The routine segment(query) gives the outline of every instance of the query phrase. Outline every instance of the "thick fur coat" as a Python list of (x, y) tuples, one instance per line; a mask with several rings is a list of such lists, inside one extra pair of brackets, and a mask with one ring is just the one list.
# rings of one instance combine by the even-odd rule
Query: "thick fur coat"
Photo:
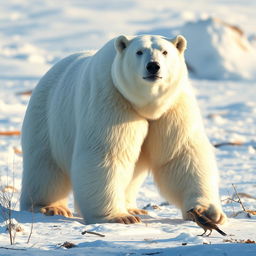
[(221, 209), (218, 188), (218, 172), (212, 147), (207, 139), (202, 122), (200, 112), (192, 89), (189, 83), (183, 54), (186, 47), (186, 41), (181, 35), (171, 40), (158, 36), (145, 36), (131, 37), (121, 36), (110, 41), (95, 54), (80, 53), (69, 56), (58, 63), (43, 77), (34, 91), (27, 110), (22, 131), (22, 144), (24, 159), (24, 168), (22, 184), (21, 205), (22, 210), (36, 209), (47, 214), (59, 214), (71, 216), (66, 204), (66, 199), (72, 188), (75, 200), (80, 213), (87, 223), (107, 222), (135, 223), (141, 221), (136, 214), (147, 214), (144, 210), (137, 209), (136, 196), (139, 188), (148, 172), (152, 172), (156, 184), (161, 194), (169, 201), (181, 209), (184, 218), (188, 218), (187, 211), (194, 207), (217, 223), (224, 223), (225, 215)]

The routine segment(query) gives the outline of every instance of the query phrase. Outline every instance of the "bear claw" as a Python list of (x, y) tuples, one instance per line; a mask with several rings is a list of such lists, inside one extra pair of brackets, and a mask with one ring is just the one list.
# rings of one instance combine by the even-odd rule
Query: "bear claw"
[(125, 224), (130, 224), (141, 223), (141, 219), (137, 216), (129, 215), (126, 215), (122, 216), (116, 217), (111, 220), (111, 222)]
[(141, 209), (134, 208), (130, 208), (129, 210), (128, 208), (128, 212), (133, 215), (148, 215), (148, 211)]
[(71, 212), (67, 207), (63, 206), (46, 206), (42, 208), (41, 207), (40, 212), (48, 216), (58, 215), (62, 215), (66, 217), (73, 217), (72, 213)]

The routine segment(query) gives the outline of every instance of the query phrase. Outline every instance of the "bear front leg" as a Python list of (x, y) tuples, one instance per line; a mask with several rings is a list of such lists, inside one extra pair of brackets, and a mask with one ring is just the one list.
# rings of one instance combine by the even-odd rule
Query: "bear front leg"
[(140, 222), (139, 218), (129, 214), (126, 207), (125, 198), (125, 188), (132, 176), (133, 168), (125, 168), (120, 164), (112, 163), (108, 166), (101, 164), (95, 155), (90, 152), (84, 152), (84, 156), (79, 157), (74, 159), (75, 165), (72, 169), (72, 180), (75, 200), (78, 207), (79, 212), (85, 220), (86, 224), (108, 222), (112, 222), (128, 224)]
[[(128, 212), (126, 202), (126, 190), (133, 176), (135, 166), (140, 154), (142, 145), (147, 132), (148, 125), (146, 121), (132, 114), (129, 119), (134, 121), (126, 121), (126, 116), (124, 112), (118, 120), (118, 125), (108, 124), (104, 125), (105, 129), (99, 129), (95, 128), (88, 131), (89, 137), (86, 131), (82, 135), (78, 136), (79, 140), (76, 141), (72, 162), (71, 173), (75, 200), (82, 216), (85, 220), (87, 224), (101, 222), (114, 222), (128, 224), (140, 222), (140, 218), (132, 215)], [(107, 122), (109, 120), (113, 122), (113, 118), (106, 118)]]
[(143, 150), (142, 151), (140, 157), (136, 164), (134, 171), (133, 176), (130, 182), (127, 187), (125, 194), (126, 194), (126, 206), (128, 210), (129, 213), (133, 215), (147, 215), (148, 213), (146, 210), (137, 208), (136, 198), (140, 187), (148, 174), (149, 168), (149, 166), (144, 155)]
[(149, 122), (149, 133), (145, 142), (148, 156), (150, 157), (154, 178), (161, 193), (169, 202), (173, 203), (181, 209), (184, 219), (189, 218), (187, 211), (195, 208), (217, 223), (223, 223), (226, 217), (221, 208), (219, 196), (218, 171), (214, 154), (213, 148), (208, 139), (204, 129), (199, 108), (193, 93), (187, 86), (170, 109), (160, 119)]
[(177, 205), (182, 211), (183, 219), (191, 219), (187, 211), (193, 208), (210, 218), (213, 222), (221, 224), (225, 222), (226, 216), (222, 211), (219, 197), (218, 184), (218, 172), (212, 150), (211, 146), (205, 137), (205, 143), (202, 143), (202, 136), (199, 144), (192, 140), (185, 144), (174, 157), (162, 166), (154, 170), (154, 177), (160, 191), (167, 199), (169, 201)]

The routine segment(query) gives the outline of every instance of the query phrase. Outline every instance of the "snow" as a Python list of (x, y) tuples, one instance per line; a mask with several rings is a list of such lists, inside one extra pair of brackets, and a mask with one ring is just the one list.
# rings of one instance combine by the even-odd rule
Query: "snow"
[(187, 23), (180, 29), (180, 33), (184, 35), (187, 38), (189, 45), (186, 57), (188, 63), (198, 78), (215, 79), (231, 79), (235, 80), (240, 79), (256, 79), (256, 49), (253, 48), (243, 31), (239, 28), (223, 22), (222, 20), (214, 18), (209, 18), (207, 19)]
[(169, 28), (163, 30), (159, 28), (147, 31), (142, 31), (142, 33), (151, 34), (162, 34), (169, 38), (171, 34), (174, 36), (178, 34), (184, 35), (188, 43), (188, 48), (185, 55), (189, 69), (195, 78), (219, 80), (256, 80), (256, 49), (250, 41), (248, 37), (241, 28), (228, 23), (218, 18), (207, 17), (191, 22), (193, 21), (188, 22), (183, 25), (171, 29)]
[[(240, 194), (245, 208), (256, 211), (256, 141), (255, 137), (256, 113), (255, 25), (256, 21), (255, 12), (256, 2), (252, 0), (189, 1), (185, 0), (175, 1), (164, 0), (160, 1), (110, 0), (105, 3), (99, 0), (73, 0), (51, 1), (10, 0), (1, 2), (0, 35), (0, 131), (11, 131), (20, 130), (29, 97), (18, 93), (33, 89), (42, 75), (56, 62), (67, 55), (77, 51), (98, 49), (109, 39), (120, 34), (155, 33), (170, 37), (175, 33), (184, 33), (189, 42), (189, 48), (186, 54), (187, 61), (195, 70), (204, 72), (191, 74), (191, 81), (195, 89), (202, 112), (208, 136), (213, 144), (228, 142), (239, 142), (238, 145), (226, 145), (216, 148), (216, 155), (220, 171), (220, 192), (224, 211), (230, 217), (226, 225), (219, 227), (229, 235), (224, 238), (214, 230), (210, 237), (199, 237), (203, 230), (194, 223), (182, 220), (180, 211), (172, 205), (168, 205), (158, 193), (153, 183), (152, 177), (148, 177), (139, 193), (138, 200), (139, 207), (146, 207), (149, 212), (149, 216), (143, 216), (143, 223), (134, 225), (110, 224), (84, 225), (80, 217), (68, 218), (60, 216), (49, 217), (38, 213), (20, 212), (18, 200), (21, 186), (22, 156), (15, 153), (13, 148), (20, 149), (20, 136), (0, 136), (0, 187), (7, 190), (7, 195), (12, 196), (13, 206), (12, 217), (16, 226), (21, 226), (21, 231), (16, 233), (15, 244), (10, 246), (4, 219), (0, 213), (0, 255), (129, 255), (187, 255), (191, 256), (212, 255), (256, 255), (256, 245), (243, 243), (248, 239), (256, 241), (256, 215), (249, 218), (242, 210), (241, 205), (231, 200), (234, 194), (233, 183)], [(215, 19), (240, 27), (244, 32), (243, 42), (248, 46), (248, 51), (241, 51), (234, 42), (235, 32)], [(205, 63), (204, 54), (211, 54), (213, 60), (210, 68)], [(97, 232), (106, 235), (101, 237), (90, 234), (81, 235), (84, 230)], [(198, 34), (203, 44), (199, 48), (192, 44)], [(74, 243), (76, 247), (69, 249), (60, 246), (66, 241)], [(215, 37), (221, 37), (223, 44), (216, 43)], [(71, 195), (68, 206), (74, 211)], [(33, 222), (33, 230), (29, 243), (27, 243), (31, 228)], [(15, 187), (17, 191), (8, 190), (6, 185)]]

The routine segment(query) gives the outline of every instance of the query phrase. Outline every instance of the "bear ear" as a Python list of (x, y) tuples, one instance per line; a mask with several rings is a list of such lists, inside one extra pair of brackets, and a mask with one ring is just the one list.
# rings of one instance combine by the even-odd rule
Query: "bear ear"
[(129, 43), (129, 41), (126, 36), (122, 35), (118, 37), (117, 37), (115, 41), (115, 47), (117, 51), (117, 52), (122, 53), (125, 48), (127, 48), (127, 47)]
[(179, 35), (177, 37), (171, 40), (174, 45), (178, 50), (181, 54), (182, 53), (186, 50), (187, 45), (187, 41), (186, 40), (183, 36)]

